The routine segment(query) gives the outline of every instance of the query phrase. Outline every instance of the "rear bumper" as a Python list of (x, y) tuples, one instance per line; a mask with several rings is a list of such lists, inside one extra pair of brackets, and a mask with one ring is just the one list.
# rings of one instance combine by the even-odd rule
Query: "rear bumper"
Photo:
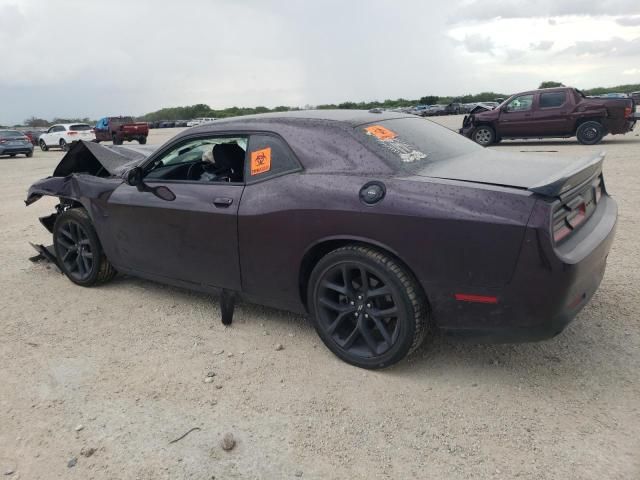
[(25, 154), (33, 152), (33, 147), (32, 143), (27, 145), (19, 146), (0, 146), (0, 155), (23, 154)]
[(559, 248), (552, 247), (550, 239), (543, 232), (548, 232), (547, 215), (539, 216), (542, 225), (527, 228), (520, 258), (511, 282), (502, 289), (489, 289), (475, 293), (497, 297), (497, 304), (487, 304), (451, 301), (445, 308), (446, 312), (433, 312), (454, 316), (455, 320), (440, 326), (448, 333), (469, 337), (475, 340), (491, 342), (519, 342), (543, 340), (559, 334), (576, 316), (592, 298), (600, 284), (604, 275), (607, 257), (614, 239), (617, 220), (617, 206), (614, 200), (607, 196), (603, 196), (599, 208), (580, 231)]

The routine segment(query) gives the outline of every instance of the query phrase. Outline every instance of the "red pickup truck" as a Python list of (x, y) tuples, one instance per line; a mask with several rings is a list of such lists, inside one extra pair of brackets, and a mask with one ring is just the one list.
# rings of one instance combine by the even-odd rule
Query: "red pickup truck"
[(639, 116), (635, 111), (635, 101), (631, 98), (601, 98), (587, 97), (575, 88), (562, 87), (529, 91), (513, 95), (493, 110), (478, 107), (464, 118), (462, 127), (459, 132), (486, 147), (505, 138), (543, 138), (547, 137), (566, 138), (576, 136), (579, 142), (586, 145), (598, 144), (606, 134), (623, 134), (632, 131)]
[(112, 141), (114, 145), (120, 145), (125, 141), (137, 140), (141, 144), (146, 144), (147, 138), (149, 131), (147, 122), (135, 122), (133, 118), (128, 116), (120, 116), (118, 117), (105, 117), (97, 122), (95, 129), (96, 142), (107, 141)]

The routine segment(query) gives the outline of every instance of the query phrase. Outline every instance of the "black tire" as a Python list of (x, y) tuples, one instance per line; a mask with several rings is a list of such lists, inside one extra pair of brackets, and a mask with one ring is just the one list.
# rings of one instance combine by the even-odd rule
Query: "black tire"
[[(361, 368), (372, 369), (384, 368), (396, 363), (419, 347), (428, 332), (429, 319), (427, 302), (414, 276), (394, 259), (375, 249), (363, 246), (351, 245), (330, 252), (319, 261), (310, 276), (307, 296), (311, 319), (321, 339), (334, 354), (346, 362)], [(367, 282), (362, 282), (363, 272)]]
[(104, 254), (101, 245), (91, 221), (86, 211), (80, 208), (74, 208), (64, 212), (57, 217), (53, 230), (54, 248), (59, 265), (65, 275), (73, 282), (82, 286), (88, 287), (104, 283), (112, 279), (117, 273)]
[(147, 143), (147, 137), (142, 136), (138, 138), (139, 144), (143, 145)]
[(112, 141), (113, 145), (122, 145), (123, 143), (123, 139), (119, 138), (114, 134), (113, 136), (112, 134)]
[(471, 137), (472, 140), (481, 145), (485, 147), (489, 146), (495, 142), (496, 135), (494, 129), (487, 125), (480, 125), (473, 130)]
[(48, 151), (49, 148), (48, 147), (44, 141), (45, 140), (39, 140), (39, 145), (42, 151)]
[(33, 151), (31, 151), (25, 154), (27, 158), (29, 158), (33, 157)]
[(584, 145), (593, 145), (597, 144), (601, 141), (605, 134), (604, 128), (599, 122), (595, 121), (586, 121), (577, 127), (576, 135), (579, 142)]
[(67, 143), (64, 139), (60, 139), (59, 144), (60, 148), (65, 152), (69, 150), (68, 144)]

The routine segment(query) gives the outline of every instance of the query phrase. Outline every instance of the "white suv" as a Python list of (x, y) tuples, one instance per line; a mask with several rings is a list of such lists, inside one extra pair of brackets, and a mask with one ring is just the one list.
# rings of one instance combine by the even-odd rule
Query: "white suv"
[(67, 152), (70, 145), (75, 142), (82, 140), (87, 141), (96, 141), (95, 133), (93, 127), (87, 124), (58, 124), (49, 128), (46, 133), (41, 134), (38, 141), (40, 148), (45, 151), (52, 147), (58, 147)]

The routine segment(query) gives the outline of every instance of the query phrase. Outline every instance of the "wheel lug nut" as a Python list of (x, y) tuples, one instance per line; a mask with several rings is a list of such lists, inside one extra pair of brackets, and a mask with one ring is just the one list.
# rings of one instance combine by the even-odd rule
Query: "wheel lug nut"
[(367, 308), (371, 308), (371, 304), (369, 303), (366, 304)]
[(365, 313), (364, 316), (365, 318), (369, 318), (368, 314)]
[(353, 305), (351, 306), (355, 305), (355, 302), (354, 301), (350, 301), (350, 305)]

